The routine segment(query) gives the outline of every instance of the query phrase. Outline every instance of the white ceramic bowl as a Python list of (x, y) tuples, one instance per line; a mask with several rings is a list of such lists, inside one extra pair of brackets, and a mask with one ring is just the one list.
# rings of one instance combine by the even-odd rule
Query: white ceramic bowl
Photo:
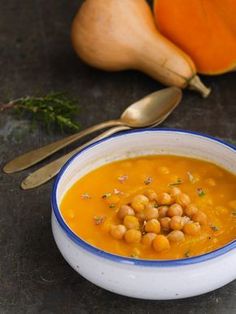
[(236, 240), (210, 253), (195, 257), (185, 259), (161, 261), (126, 258), (105, 252), (85, 242), (75, 234), (65, 222), (60, 212), (60, 203), (66, 191), (81, 177), (92, 170), (108, 162), (135, 156), (157, 154), (169, 154), (191, 156), (211, 161), (223, 167), (236, 174), (236, 148), (214, 138), (186, 131), (156, 129), (130, 131), (117, 135), (93, 144), (74, 156), (62, 169), (55, 182), (52, 194), (52, 229), (57, 246), (68, 263), (81, 275), (98, 286), (119, 294), (144, 299), (171, 299), (184, 298), (201, 294), (214, 290), (236, 279)]

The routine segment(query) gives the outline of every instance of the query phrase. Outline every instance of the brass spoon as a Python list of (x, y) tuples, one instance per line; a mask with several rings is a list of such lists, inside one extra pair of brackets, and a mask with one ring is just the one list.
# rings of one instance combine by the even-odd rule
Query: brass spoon
[(49, 163), (32, 173), (23, 180), (21, 184), (21, 188), (25, 190), (31, 189), (39, 186), (47, 182), (51, 179), (56, 175), (57, 175), (61, 168), (72, 156), (80, 151), (87, 146), (95, 142), (111, 135), (118, 132), (125, 130), (130, 129), (129, 127), (125, 126), (118, 126), (110, 129), (104, 132), (93, 139), (63, 156)]
[(107, 127), (123, 125), (136, 128), (141, 127), (146, 127), (157, 123), (162, 120), (163, 116), (166, 116), (171, 113), (181, 100), (182, 96), (182, 90), (176, 87), (169, 87), (153, 93), (145, 97), (131, 105), (124, 111), (120, 118), (121, 119), (107, 121), (88, 128), (80, 132), (37, 149), (20, 156), (6, 164), (2, 171), (9, 173), (14, 173), (26, 169), (72, 143), (91, 133)]
[[(126, 126), (118, 126), (110, 129), (104, 132), (90, 141), (77, 148), (63, 156), (45, 165), (33, 172), (24, 179), (21, 183), (21, 188), (25, 190), (32, 189), (42, 185), (50, 180), (58, 174), (61, 168), (72, 156), (80, 151), (87, 146), (97, 141), (107, 137), (118, 132), (125, 130), (131, 129), (130, 127)], [(168, 115), (166, 115), (161, 121), (154, 125), (152, 127), (156, 126), (166, 119)]]
[[(119, 127), (114, 127), (104, 132), (95, 138), (81, 146), (75, 149), (69, 153), (45, 165), (29, 175), (22, 181), (21, 186), (22, 189), (26, 190), (30, 189), (35, 188), (47, 182), (52, 179), (52, 178), (58, 174), (61, 168), (72, 156), (80, 151), (87, 146), (97, 141), (107, 137), (115, 133), (125, 130), (131, 129), (130, 127), (124, 126), (117, 126)], [(163, 115), (162, 120), (151, 126), (154, 127), (158, 125), (166, 119), (170, 113), (169, 111), (164, 117)]]

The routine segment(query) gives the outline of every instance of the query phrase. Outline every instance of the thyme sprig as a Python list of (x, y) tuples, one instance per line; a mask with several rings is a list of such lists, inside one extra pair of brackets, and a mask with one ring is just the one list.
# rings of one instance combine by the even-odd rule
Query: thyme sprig
[(12, 100), (5, 104), (0, 105), (0, 112), (7, 110), (12, 109), (18, 114), (27, 118), (31, 119), (33, 122), (36, 121), (40, 122), (48, 131), (55, 127), (60, 129), (62, 131), (78, 131), (80, 127), (78, 123), (73, 120), (74, 115), (78, 112), (78, 107), (74, 100), (68, 98), (65, 94), (61, 93), (50, 93), (42, 97), (28, 96)]
[(169, 186), (171, 187), (181, 185), (183, 182), (181, 178), (179, 178), (175, 181), (177, 182), (170, 183)]

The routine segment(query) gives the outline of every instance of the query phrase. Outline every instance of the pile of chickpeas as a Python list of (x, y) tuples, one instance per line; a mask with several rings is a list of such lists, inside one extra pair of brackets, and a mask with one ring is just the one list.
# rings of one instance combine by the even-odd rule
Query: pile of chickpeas
[(120, 224), (111, 226), (110, 233), (113, 238), (126, 241), (128, 243), (142, 243), (144, 246), (152, 248), (157, 252), (161, 252), (170, 249), (171, 243), (183, 241), (186, 235), (194, 236), (199, 234), (202, 226), (207, 224), (207, 216), (203, 212), (199, 210), (195, 204), (191, 203), (191, 200), (189, 196), (181, 191), (179, 187), (172, 187), (168, 193), (166, 192), (158, 194), (153, 190), (151, 189), (146, 190), (143, 194), (139, 194), (133, 197), (131, 203), (122, 206), (118, 209), (117, 214)]

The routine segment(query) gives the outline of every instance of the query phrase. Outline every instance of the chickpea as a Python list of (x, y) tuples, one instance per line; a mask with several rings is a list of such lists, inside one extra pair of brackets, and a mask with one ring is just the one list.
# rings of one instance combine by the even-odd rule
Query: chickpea
[(146, 233), (142, 238), (142, 244), (143, 244), (147, 247), (151, 247), (152, 243), (156, 236), (156, 234), (154, 233)]
[(163, 166), (158, 169), (160, 173), (166, 175), (170, 173), (170, 171), (167, 167)]
[(139, 257), (141, 252), (140, 251), (139, 249), (135, 247), (132, 251), (131, 257), (138, 258)]
[(149, 201), (149, 200), (145, 195), (139, 194), (137, 195), (136, 195), (133, 199), (131, 203), (131, 205), (135, 212), (140, 212), (144, 210), (146, 205), (148, 205)]
[(133, 166), (132, 162), (128, 161), (123, 161), (121, 165), (122, 168), (131, 168)]
[(166, 217), (168, 209), (168, 206), (161, 206), (159, 207), (158, 208), (159, 218), (161, 218)]
[(101, 226), (101, 230), (107, 233), (109, 233), (112, 227), (112, 224), (111, 219), (107, 218), (104, 222), (104, 223), (99, 226)]
[(121, 206), (117, 214), (118, 218), (122, 220), (124, 219), (124, 217), (128, 215), (129, 216), (134, 216), (135, 214), (134, 210), (129, 206), (128, 205), (125, 205)]
[(145, 194), (146, 198), (147, 196), (149, 200), (152, 201), (156, 200), (157, 198), (157, 194), (154, 190), (150, 189), (149, 189), (147, 190), (146, 190), (144, 194)]
[(66, 214), (66, 218), (72, 220), (75, 218), (75, 212), (71, 209), (69, 209)]
[(228, 208), (227, 208), (223, 206), (216, 206), (215, 209), (215, 211), (217, 214), (224, 215), (228, 213)]
[(171, 232), (168, 235), (168, 239), (172, 242), (178, 242), (183, 241), (185, 237), (183, 232), (179, 230), (175, 230)]
[(145, 216), (144, 212), (138, 212), (138, 214), (137, 212), (135, 216), (139, 219), (137, 220), (141, 221), (145, 220)]
[(185, 209), (185, 214), (190, 217), (191, 217), (198, 212), (198, 209), (196, 205), (191, 203), (192, 204), (187, 205)]
[(158, 200), (159, 204), (164, 205), (170, 205), (172, 201), (172, 199), (169, 193), (164, 192), (162, 193), (158, 196)]
[(106, 198), (106, 201), (109, 205), (114, 204), (118, 204), (120, 201), (120, 197), (117, 195), (111, 195), (110, 197)]
[(192, 216), (192, 220), (199, 223), (201, 225), (206, 225), (207, 223), (207, 215), (201, 211), (198, 211), (197, 213)]
[(159, 212), (158, 214), (158, 209), (153, 206), (152, 204), (148, 204), (145, 209), (144, 212), (145, 219), (149, 220), (151, 219), (158, 218)]
[(198, 222), (194, 222), (196, 223), (189, 221), (191, 222), (186, 223), (183, 228), (184, 233), (188, 235), (194, 236), (199, 234), (201, 227), (199, 223)]
[(126, 228), (124, 225), (113, 225), (112, 227), (111, 225), (110, 233), (112, 237), (119, 240), (122, 239), (127, 229)]
[(123, 222), (123, 223), (127, 229), (139, 229), (139, 227), (140, 227), (138, 218), (134, 216), (125, 216)]
[(157, 219), (152, 219), (148, 221), (147, 222), (145, 225), (145, 231), (147, 232), (156, 233), (160, 233), (160, 228), (161, 230), (160, 223)]
[(170, 244), (168, 238), (166, 236), (162, 235), (157, 235), (153, 241), (153, 247), (156, 252), (159, 252), (167, 250), (170, 248)]
[(181, 205), (174, 203), (176, 204), (171, 205), (168, 210), (167, 212), (167, 216), (171, 217), (176, 216), (182, 216), (183, 214), (183, 210)]
[(171, 218), (167, 217), (163, 217), (165, 218), (161, 218), (160, 221), (161, 226), (164, 231), (168, 231), (170, 230), (170, 226)]
[(181, 216), (174, 216), (171, 218), (170, 227), (171, 229), (176, 230), (182, 230), (184, 225), (183, 220)]
[(216, 183), (214, 179), (210, 178), (209, 177), (206, 181), (207, 184), (212, 187), (216, 186)]
[(176, 200), (177, 203), (183, 207), (185, 207), (191, 203), (190, 197), (187, 194), (183, 193), (179, 193), (181, 194), (177, 195)]
[(129, 243), (139, 243), (140, 241), (142, 236), (140, 231), (133, 229), (128, 229), (130, 230), (126, 231), (124, 237), (126, 242)]
[(171, 197), (175, 199), (180, 193), (181, 195), (181, 190), (177, 187), (172, 187), (170, 193)]
[(190, 221), (190, 218), (188, 216), (184, 216), (182, 217), (183, 225), (184, 225)]
[(230, 208), (235, 209), (236, 207), (236, 200), (233, 200), (228, 203), (228, 204)]

